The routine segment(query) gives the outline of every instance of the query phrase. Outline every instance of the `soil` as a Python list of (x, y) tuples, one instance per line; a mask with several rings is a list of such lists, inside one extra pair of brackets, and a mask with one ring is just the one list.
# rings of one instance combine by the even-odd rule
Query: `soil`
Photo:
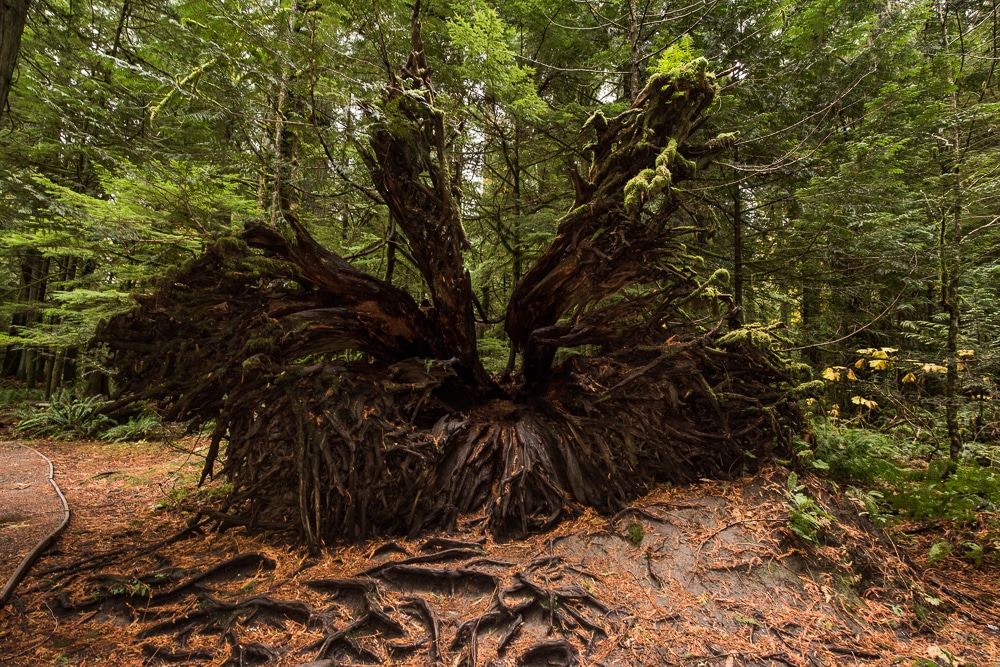
[(195, 487), (206, 442), (189, 439), (170, 444), (29, 443), (54, 461), (56, 479), (74, 512), (69, 526), (20, 586), (13, 603), (0, 612), (0, 653), (6, 665), (300, 665), (316, 661), (323, 665), (391, 664), (396, 665), (777, 665), (890, 664), (983, 665), (1000, 661), (1000, 610), (993, 592), (1000, 569), (991, 554), (977, 568), (956, 554), (929, 565), (926, 552), (930, 543), (975, 529), (944, 524), (897, 527), (895, 545), (861, 515), (849, 499), (812, 479), (803, 491), (833, 516), (810, 543), (790, 532), (786, 470), (776, 465), (745, 479), (661, 488), (612, 518), (589, 514), (529, 540), (495, 543), (486, 536), (481, 517), (466, 517), (455, 533), (336, 546), (311, 554), (288, 536), (233, 527), (220, 531), (204, 512), (219, 509), (220, 482)]
[(13, 443), (0, 443), (0, 589), (5, 584), (28, 553), (43, 539), (58, 527), (64, 518), (64, 510), (61, 500), (49, 481), (50, 470), (48, 462), (32, 450)]

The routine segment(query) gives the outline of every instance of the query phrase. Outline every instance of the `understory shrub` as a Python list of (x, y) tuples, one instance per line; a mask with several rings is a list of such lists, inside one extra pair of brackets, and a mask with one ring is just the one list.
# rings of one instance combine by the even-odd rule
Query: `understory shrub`
[(163, 429), (160, 419), (154, 413), (146, 412), (129, 418), (127, 422), (120, 423), (100, 412), (103, 402), (100, 397), (77, 397), (67, 390), (56, 395), (51, 401), (22, 407), (18, 414), (19, 419), (15, 430), (16, 434), (30, 437), (66, 440), (93, 438), (114, 442), (134, 441), (159, 435)]

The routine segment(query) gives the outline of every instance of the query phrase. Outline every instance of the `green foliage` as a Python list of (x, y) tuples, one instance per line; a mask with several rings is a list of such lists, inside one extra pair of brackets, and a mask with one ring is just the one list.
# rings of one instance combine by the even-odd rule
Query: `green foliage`
[(626, 537), (634, 546), (639, 547), (644, 539), (645, 533), (643, 526), (638, 521), (631, 521), (626, 528)]
[(40, 438), (50, 438), (66, 440), (96, 437), (106, 428), (114, 423), (108, 416), (98, 413), (104, 402), (98, 397), (78, 398), (68, 391), (62, 391), (49, 402), (25, 410), (15, 429), (16, 434)]
[(19, 406), (24, 403), (30, 401), (38, 401), (44, 398), (44, 390), (36, 388), (31, 388), (20, 385), (13, 385), (0, 388), (0, 407), (13, 406)]
[(933, 564), (947, 558), (952, 552), (952, 545), (946, 541), (936, 541), (930, 548), (928, 552), (928, 563)]
[(153, 414), (143, 414), (131, 418), (125, 423), (110, 427), (100, 433), (100, 439), (112, 442), (138, 441), (152, 438), (157, 436), (162, 432), (163, 426), (159, 418)]
[(129, 597), (148, 597), (151, 593), (151, 587), (147, 584), (133, 577), (128, 578), (111, 584), (108, 588), (108, 592), (113, 595)]
[(894, 509), (912, 518), (925, 519), (943, 518), (967, 521), (974, 519), (978, 507), (1000, 507), (1000, 476), (994, 468), (983, 468), (974, 462), (953, 467), (945, 459), (934, 462), (924, 470), (909, 471), (906, 479), (896, 487), (894, 494), (888, 499)]
[(825, 422), (816, 422), (813, 431), (816, 444), (814, 448), (800, 441), (795, 449), (799, 462), (842, 483), (859, 485), (853, 494), (863, 503), (870, 516), (880, 523), (895, 517), (927, 520), (938, 519), (971, 520), (976, 516), (977, 508), (1000, 506), (1000, 476), (996, 468), (980, 466), (975, 460), (967, 460), (954, 467), (948, 460), (938, 459), (924, 465), (919, 458), (921, 445), (904, 434), (890, 434), (871, 429), (847, 427), (836, 428)]
[(977, 567), (981, 566), (983, 564), (985, 555), (983, 546), (974, 542), (964, 542), (962, 545), (966, 547), (966, 551), (963, 557), (968, 560)]
[(790, 471), (785, 492), (788, 499), (788, 527), (791, 532), (805, 541), (817, 546), (823, 530), (830, 525), (833, 518), (829, 513), (825, 512), (815, 500), (804, 492), (805, 486), (798, 483), (798, 477), (796, 473)]
[(449, 18), (447, 25), (452, 44), (461, 54), (461, 67), (471, 81), (481, 82), (488, 94), (504, 104), (515, 114), (526, 119), (537, 118), (545, 112), (545, 104), (538, 95), (533, 80), (534, 70), (517, 62), (517, 53), (514, 49), (515, 35), (513, 28), (506, 23), (495, 9), (484, 2), (473, 2), (474, 7), (469, 16), (467, 7), (462, 7), (460, 12)]
[(799, 450), (799, 458), (805, 463), (811, 464), (813, 468), (826, 471), (829, 476), (838, 481), (861, 483), (871, 483), (877, 481), (890, 482), (902, 478), (898, 462), (907, 455), (889, 436), (872, 430), (857, 428), (833, 428), (829, 424), (820, 422), (814, 425), (813, 433), (817, 444), (815, 450), (806, 447)]
[(650, 74), (657, 73), (672, 73), (681, 67), (700, 57), (703, 53), (694, 47), (692, 37), (688, 34), (683, 34), (671, 45), (664, 50), (649, 69)]

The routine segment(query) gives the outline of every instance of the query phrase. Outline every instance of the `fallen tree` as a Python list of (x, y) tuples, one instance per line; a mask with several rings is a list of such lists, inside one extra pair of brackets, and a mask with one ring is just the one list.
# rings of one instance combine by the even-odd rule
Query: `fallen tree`
[(422, 278), (431, 305), (421, 307), (408, 292), (358, 269), (317, 242), (291, 211), (284, 211), (285, 228), (250, 225), (239, 238), (225, 239), (170, 277), (133, 312), (107, 322), (97, 337), (110, 348), (123, 400), (157, 400), (171, 419), (215, 424), (204, 475), (213, 475), (223, 440), (228, 442), (221, 468), (234, 487), (227, 504), (236, 521), (260, 525), (295, 525), (310, 543), (452, 525), (460, 515), (482, 511), (490, 531), (502, 538), (545, 528), (586, 506), (612, 513), (655, 484), (740, 473), (799, 422), (791, 375), (762, 332), (746, 329), (720, 335), (726, 301), (716, 288), (728, 279), (723, 270), (701, 280), (685, 241), (705, 231), (696, 225), (672, 225), (672, 215), (684, 205), (675, 188), (733, 143), (731, 136), (690, 143), (719, 89), (702, 58), (652, 78), (629, 110), (611, 119), (597, 113), (586, 124), (595, 135), (588, 173), (574, 173), (576, 203), (560, 222), (554, 240), (512, 292), (504, 328), (522, 363), (517, 372), (498, 379), (485, 372), (477, 347), (472, 283), (461, 254), (467, 246), (447, 144), (449, 126), (435, 99), (415, 19), (412, 55), (370, 113), (373, 126), (367, 166)]

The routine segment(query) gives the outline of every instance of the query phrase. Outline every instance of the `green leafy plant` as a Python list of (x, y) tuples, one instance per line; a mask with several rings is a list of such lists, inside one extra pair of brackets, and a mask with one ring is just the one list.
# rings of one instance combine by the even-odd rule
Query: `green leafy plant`
[(833, 428), (829, 424), (817, 423), (814, 428), (816, 443), (815, 451), (808, 450), (810, 455), (799, 454), (800, 460), (807, 459), (814, 469), (826, 471), (832, 479), (866, 483), (896, 480), (902, 478), (898, 460), (906, 458), (906, 453), (888, 436), (875, 430), (856, 428)]
[(819, 537), (821, 533), (830, 523), (833, 518), (830, 514), (824, 511), (814, 499), (803, 492), (805, 487), (798, 483), (798, 477), (795, 472), (790, 472), (787, 482), (786, 495), (789, 499), (788, 508), (789, 512), (788, 527), (791, 532), (802, 539), (814, 545), (819, 546)]
[(964, 558), (970, 561), (977, 567), (982, 566), (984, 559), (984, 550), (983, 546), (975, 542), (968, 541), (963, 543), (966, 548)]
[(931, 546), (928, 552), (928, 563), (933, 564), (945, 559), (952, 553), (952, 548), (951, 544), (945, 541), (938, 541)]
[(109, 426), (114, 424), (113, 420), (99, 412), (102, 402), (100, 397), (77, 398), (72, 393), (63, 391), (59, 393), (52, 401), (29, 408), (27, 413), (20, 419), (14, 432), (33, 437), (47, 437), (64, 440), (95, 437)]
[(894, 493), (886, 499), (894, 509), (916, 519), (928, 519), (943, 518), (964, 521), (974, 520), (979, 509), (1000, 504), (1000, 477), (995, 468), (982, 467), (975, 463), (957, 465), (953, 470), (946, 459), (932, 462), (926, 469), (908, 471), (906, 477), (895, 485)]
[(151, 589), (149, 585), (134, 578), (127, 578), (129, 579), (114, 584), (108, 588), (109, 592), (115, 595), (122, 595), (132, 597), (140, 596), (144, 597), (149, 596)]
[(162, 429), (162, 423), (156, 415), (144, 414), (139, 416), (130, 418), (128, 422), (105, 429), (100, 435), (100, 439), (114, 442), (136, 441), (154, 437), (159, 434)]
[(32, 400), (41, 400), (44, 396), (44, 389), (38, 388), (30, 388), (22, 386), (8, 386), (0, 388), (0, 406), (11, 406), (19, 404)]

